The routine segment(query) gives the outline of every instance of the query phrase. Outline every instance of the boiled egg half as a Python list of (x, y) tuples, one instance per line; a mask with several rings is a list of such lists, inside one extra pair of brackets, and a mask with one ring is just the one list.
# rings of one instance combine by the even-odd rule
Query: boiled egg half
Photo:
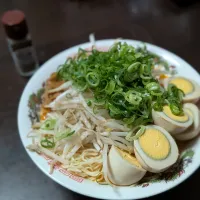
[(190, 116), (187, 109), (184, 109), (184, 114), (179, 116), (173, 114), (171, 111), (170, 107), (167, 105), (166, 104), (163, 108), (163, 111), (155, 111), (153, 108), (152, 113), (153, 120), (155, 124), (162, 127), (172, 134), (177, 134), (182, 132), (188, 128), (193, 122), (191, 115)]
[(188, 140), (192, 139), (198, 135), (200, 131), (200, 112), (198, 108), (195, 104), (189, 103), (185, 103), (183, 107), (188, 110), (188, 112), (193, 119), (193, 122), (191, 126), (183, 132), (179, 134), (175, 135), (175, 138), (178, 140)]
[(185, 95), (183, 98), (183, 101), (186, 102), (192, 102), (194, 103), (198, 101), (200, 97), (200, 87), (196, 82), (191, 80), (184, 77), (181, 77), (175, 76), (166, 80), (164, 84), (166, 90), (169, 84), (174, 84), (175, 86), (183, 91)]
[(108, 159), (108, 177), (111, 182), (116, 185), (124, 186), (131, 185), (137, 182), (142, 179), (146, 172), (146, 170), (142, 168), (141, 164), (140, 164), (134, 156), (114, 146), (112, 146), (109, 152)]
[(170, 167), (172, 165), (177, 161), (179, 155), (178, 148), (176, 143), (172, 137), (166, 130), (161, 127), (154, 125), (148, 125), (150, 126), (146, 126), (145, 132), (136, 140), (134, 140), (134, 148), (136, 157), (142, 166), (146, 170), (154, 173), (158, 173), (163, 171)]

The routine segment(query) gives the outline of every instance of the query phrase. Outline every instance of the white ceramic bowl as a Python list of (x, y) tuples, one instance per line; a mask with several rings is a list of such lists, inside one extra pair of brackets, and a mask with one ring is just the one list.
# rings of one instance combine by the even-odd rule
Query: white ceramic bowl
[[(26, 150), (29, 156), (40, 169), (47, 175), (52, 179), (63, 186), (75, 192), (92, 197), (96, 198), (107, 199), (136, 199), (143, 198), (158, 194), (170, 189), (176, 186), (189, 177), (200, 166), (200, 161), (199, 157), (200, 153), (200, 138), (198, 137), (193, 143), (191, 148), (193, 149), (195, 153), (193, 158), (193, 162), (186, 168), (184, 173), (179, 177), (173, 181), (165, 182), (152, 183), (147, 186), (149, 187), (121, 187), (113, 188), (110, 186), (104, 185), (100, 185), (96, 183), (71, 175), (70, 173), (59, 168), (51, 175), (49, 173), (49, 167), (48, 162), (51, 161), (35, 153)], [(49, 77), (51, 73), (56, 71), (58, 66), (66, 61), (67, 57), (77, 52), (78, 48), (87, 48), (91, 47), (91, 43), (83, 43), (85, 44), (78, 45), (61, 52), (53, 57), (44, 64), (34, 75), (30, 80), (26, 86), (21, 97), (19, 105), (18, 114), (18, 124), (19, 132), (24, 148), (32, 142), (27, 137), (27, 133), (29, 132), (31, 125), (28, 115), (29, 110), (27, 105), (28, 101), (29, 95), (41, 88), (42, 83)], [(187, 63), (184, 60), (172, 53), (159, 47), (150, 44), (146, 44), (149, 51), (151, 51), (159, 55), (165, 59), (171, 64), (177, 67), (178, 74), (186, 77), (190, 78), (200, 84), (200, 77), (198, 73)], [(108, 47), (112, 45), (115, 40), (110, 39), (108, 40), (102, 40), (95, 42), (98, 48)], [(120, 40), (134, 46), (143, 46), (142, 42), (138, 41), (130, 40)]]

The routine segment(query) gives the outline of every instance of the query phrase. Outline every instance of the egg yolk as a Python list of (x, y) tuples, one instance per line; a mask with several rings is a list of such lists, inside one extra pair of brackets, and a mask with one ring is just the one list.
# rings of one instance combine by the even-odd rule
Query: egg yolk
[(145, 154), (152, 158), (156, 160), (160, 160), (164, 159), (169, 155), (170, 151), (170, 145), (168, 140), (164, 134), (160, 131), (156, 129), (147, 129), (143, 135), (139, 138), (139, 143), (141, 147)]
[(175, 115), (171, 112), (171, 110), (169, 106), (164, 106), (163, 109), (163, 113), (173, 120), (176, 121), (180, 122), (184, 122), (188, 121), (188, 115), (184, 113), (184, 114), (179, 116)]
[(141, 166), (137, 159), (133, 156), (129, 154), (129, 153), (119, 149), (118, 147), (117, 149), (118, 151), (122, 157), (122, 158), (126, 160), (133, 165), (134, 165), (139, 168), (141, 168)]
[(172, 80), (171, 79), (170, 83), (175, 85), (176, 87), (182, 90), (185, 94), (189, 94), (189, 93), (193, 92), (194, 88), (192, 83), (188, 80), (183, 78), (176, 78)]

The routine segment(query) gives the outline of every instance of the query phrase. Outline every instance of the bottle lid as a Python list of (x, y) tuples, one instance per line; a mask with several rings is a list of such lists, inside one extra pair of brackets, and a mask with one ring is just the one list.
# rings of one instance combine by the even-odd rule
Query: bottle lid
[(20, 40), (25, 38), (28, 33), (28, 29), (24, 13), (22, 11), (18, 10), (9, 10), (11, 11), (6, 11), (3, 15), (1, 20), (4, 27), (6, 33), (9, 38), (16, 40)]

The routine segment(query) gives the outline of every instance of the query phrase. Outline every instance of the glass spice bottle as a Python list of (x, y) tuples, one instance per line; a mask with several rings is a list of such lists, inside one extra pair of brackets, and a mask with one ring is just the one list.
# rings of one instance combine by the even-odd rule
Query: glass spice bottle
[(35, 50), (32, 44), (32, 40), (30, 34), (29, 34), (25, 16), (23, 12), (19, 10), (12, 10), (4, 13), (2, 17), (2, 23), (4, 27), (7, 38), (8, 47), (12, 57), (17, 70), (21, 76), (31, 76), (36, 70), (39, 66), (39, 65)]

